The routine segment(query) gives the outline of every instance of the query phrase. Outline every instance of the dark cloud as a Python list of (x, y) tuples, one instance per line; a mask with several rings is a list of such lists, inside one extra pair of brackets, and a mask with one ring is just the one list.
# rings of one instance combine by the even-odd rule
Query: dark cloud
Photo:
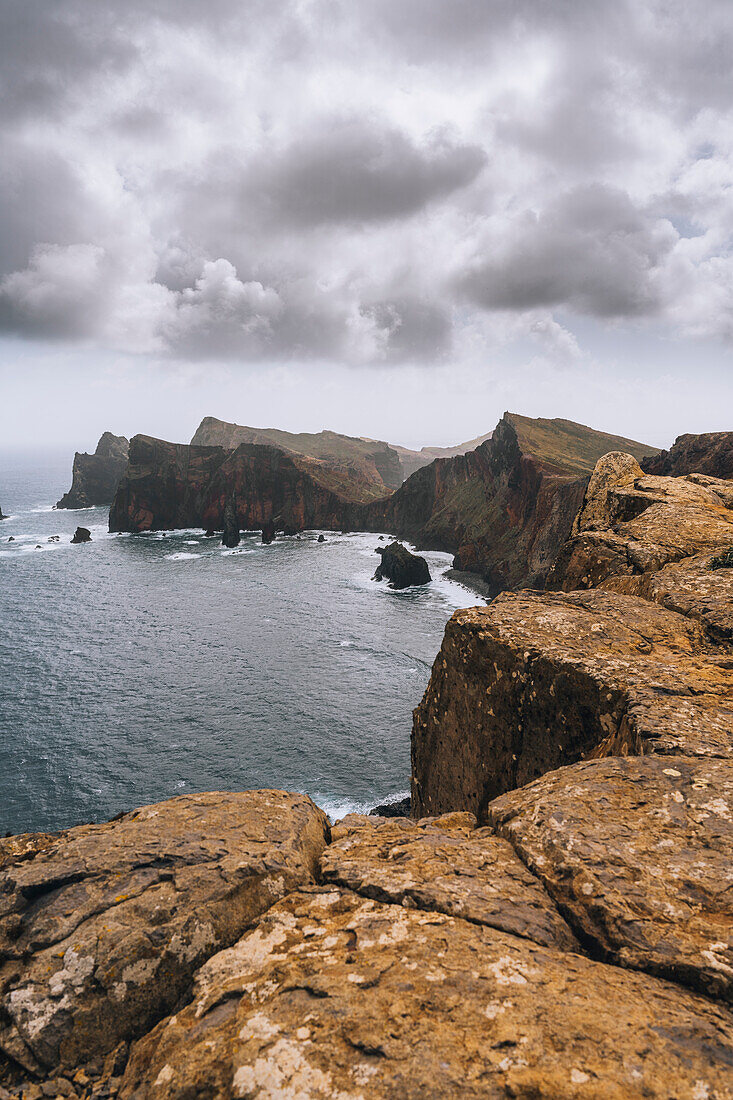
[(500, 226), (489, 226), (486, 243), (459, 279), (462, 290), (485, 308), (520, 310), (561, 305), (601, 317), (634, 316), (653, 312), (661, 305), (654, 277), (678, 238), (670, 222), (643, 216), (624, 192), (595, 184), (574, 190), (551, 203), (539, 214), (530, 210)]
[(404, 217), (472, 182), (487, 162), (486, 152), (476, 144), (462, 143), (447, 132), (437, 133), (415, 142), (403, 132), (377, 119), (326, 119), (313, 133), (281, 150), (274, 149), (269, 156), (262, 156), (250, 170), (243, 188), (243, 203), (253, 203), (273, 220), (306, 226), (345, 222), (357, 223)]
[(523, 338), (555, 355), (581, 355), (570, 328), (579, 314), (631, 323), (653, 316), (675, 331), (730, 337), (733, 294), (729, 56), (733, 42), (730, 0), (694, 7), (686, 0), (451, 0), (209, 0), (37, 0), (0, 6), (0, 125), (4, 154), (0, 170), (0, 329), (43, 340), (88, 341), (99, 347), (193, 359), (324, 359), (348, 363), (418, 361), (473, 354), (488, 342)]

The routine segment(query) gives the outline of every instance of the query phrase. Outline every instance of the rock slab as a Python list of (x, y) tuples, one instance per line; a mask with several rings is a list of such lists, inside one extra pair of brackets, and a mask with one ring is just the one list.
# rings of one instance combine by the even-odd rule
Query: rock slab
[(277, 905), (233, 947), (213, 957), (197, 974), (192, 1004), (160, 1024), (135, 1046), (119, 1094), (126, 1100), (230, 1097), (307, 1100), (443, 1100), (447, 1097), (629, 1100), (653, 1097), (730, 1100), (733, 1062), (733, 1021), (728, 1013), (695, 994), (650, 977), (615, 968), (446, 915), (386, 905), (333, 887), (295, 893)]
[(0, 1052), (32, 1073), (82, 1064), (113, 1049), (119, 1042), (143, 1034), (187, 995), (194, 971), (212, 954), (236, 941), (251, 921), (293, 888), (310, 881), (328, 835), (327, 818), (307, 797), (269, 790), (236, 794), (187, 795), (133, 811), (103, 825), (80, 826), (57, 834), (28, 834), (0, 840)]

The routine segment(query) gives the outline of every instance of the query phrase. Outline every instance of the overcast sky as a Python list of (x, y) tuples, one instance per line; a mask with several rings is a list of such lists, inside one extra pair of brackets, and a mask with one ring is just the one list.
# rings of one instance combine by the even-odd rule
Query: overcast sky
[(491, 429), (505, 408), (534, 415), (564, 416), (663, 445), (680, 432), (733, 428), (732, 94), (733, 4), (728, 0), (125, 0), (6, 0), (0, 6), (0, 442), (63, 441), (89, 449), (103, 429), (187, 439), (205, 413), (250, 424), (312, 430), (324, 427), (414, 444), (455, 442)]

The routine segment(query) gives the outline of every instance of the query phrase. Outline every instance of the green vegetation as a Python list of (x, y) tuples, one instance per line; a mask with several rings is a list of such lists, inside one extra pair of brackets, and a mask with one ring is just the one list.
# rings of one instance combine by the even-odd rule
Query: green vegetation
[(587, 426), (563, 419), (533, 419), (513, 413), (506, 413), (507, 418), (514, 427), (523, 452), (557, 467), (561, 472), (590, 473), (600, 457), (611, 451), (621, 451), (632, 454), (637, 460), (658, 453), (658, 449), (646, 444), (619, 436), (597, 431)]

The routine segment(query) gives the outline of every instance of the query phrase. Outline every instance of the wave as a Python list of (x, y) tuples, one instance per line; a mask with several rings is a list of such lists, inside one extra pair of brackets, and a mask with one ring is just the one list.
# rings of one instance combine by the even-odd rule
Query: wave
[(171, 554), (165, 555), (166, 560), (177, 561), (197, 559), (202, 556), (199, 554), (187, 552), (176, 552)]
[(366, 801), (349, 798), (345, 796), (331, 796), (321, 797), (317, 795), (311, 796), (313, 800), (327, 815), (332, 824), (349, 814), (367, 814), (369, 810), (379, 805), (396, 803), (410, 796), (410, 789), (405, 789), (398, 792), (392, 792), (384, 797), (376, 795)]

